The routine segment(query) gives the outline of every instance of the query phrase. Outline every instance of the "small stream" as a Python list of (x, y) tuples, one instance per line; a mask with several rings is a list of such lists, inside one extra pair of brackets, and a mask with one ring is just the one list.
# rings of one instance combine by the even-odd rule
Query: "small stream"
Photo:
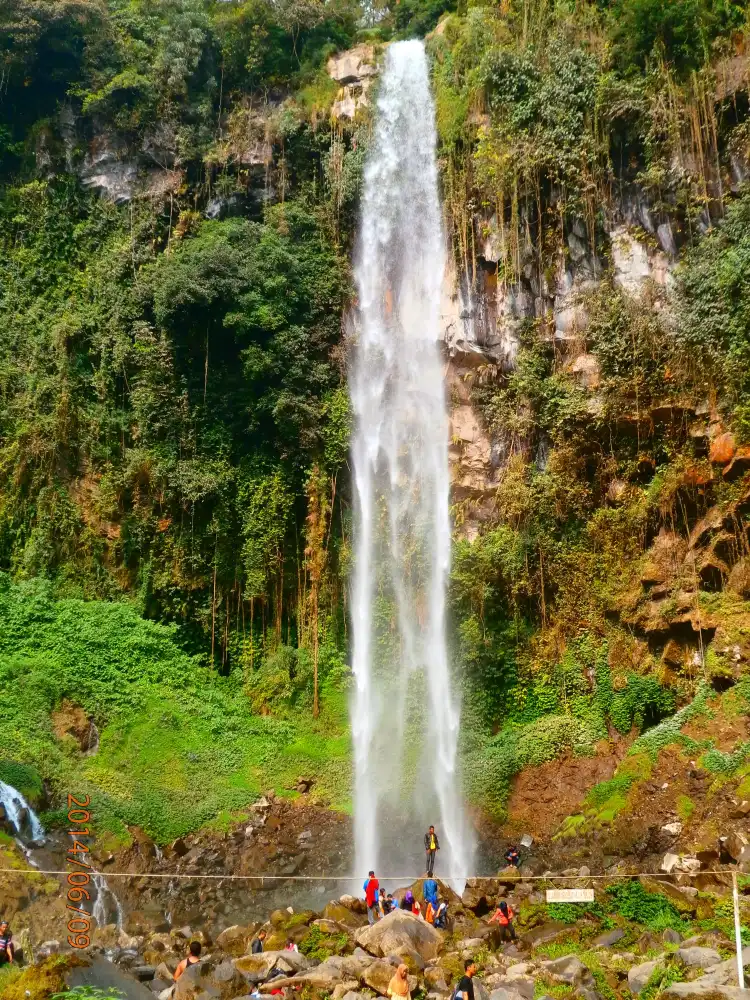
[[(47, 835), (38, 816), (22, 794), (10, 785), (0, 781), (0, 804), (5, 812), (5, 818), (15, 833), (16, 842), (31, 866), (44, 870), (63, 870), (66, 861), (65, 846), (59, 835)], [(92, 873), (92, 880), (96, 893), (92, 908), (92, 916), (98, 928), (114, 924), (119, 932), (123, 926), (123, 910), (121, 902), (109, 886), (104, 876), (99, 873)]]

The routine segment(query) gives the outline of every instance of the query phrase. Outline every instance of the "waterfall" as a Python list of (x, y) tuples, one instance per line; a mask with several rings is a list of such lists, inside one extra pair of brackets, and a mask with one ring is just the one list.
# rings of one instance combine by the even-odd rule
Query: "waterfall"
[(10, 785), (0, 781), (0, 805), (4, 808), (6, 818), (13, 827), (18, 837), (28, 834), (27, 839), (33, 842), (40, 842), (44, 840), (45, 833), (41, 822), (22, 794)]
[(433, 823), (442, 842), (435, 873), (456, 883), (470, 872), (474, 843), (460, 794), (456, 757), (460, 715), (450, 676), (445, 633), (445, 594), (450, 558), (448, 424), (439, 338), (440, 290), (446, 261), (438, 191), (434, 110), (423, 43), (409, 40), (389, 45), (380, 83), (373, 143), (365, 170), (360, 238), (355, 264), (358, 300), (350, 389), (356, 424), (352, 445), (355, 503), (355, 562), (352, 592), (353, 667), (356, 683), (351, 705), (355, 760), (355, 831), (358, 874), (375, 868), (379, 875), (421, 873), (425, 865), (421, 834)]
[(115, 894), (109, 887), (103, 875), (97, 873), (92, 875), (92, 880), (96, 888), (96, 897), (92, 909), (92, 915), (98, 927), (103, 927), (109, 924), (115, 924), (118, 931), (122, 930), (123, 924), (123, 912), (121, 903)]

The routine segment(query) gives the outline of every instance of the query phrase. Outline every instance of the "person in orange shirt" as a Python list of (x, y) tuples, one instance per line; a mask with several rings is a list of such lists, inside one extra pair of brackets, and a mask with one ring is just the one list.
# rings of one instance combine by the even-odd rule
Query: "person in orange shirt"
[(505, 900), (502, 900), (495, 912), (488, 922), (491, 924), (496, 922), (499, 926), (501, 934), (501, 940), (505, 941), (508, 940), (516, 941), (516, 934), (513, 925), (514, 912)]

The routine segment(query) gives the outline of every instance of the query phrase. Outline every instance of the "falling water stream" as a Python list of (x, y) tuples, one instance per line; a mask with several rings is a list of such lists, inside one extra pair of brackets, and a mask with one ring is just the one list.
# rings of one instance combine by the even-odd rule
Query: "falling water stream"
[[(39, 867), (34, 856), (37, 849), (43, 845), (47, 839), (43, 825), (20, 791), (0, 780), (0, 805), (4, 810), (6, 819), (14, 829), (18, 844), (32, 866)], [(98, 927), (102, 927), (108, 924), (115, 924), (118, 931), (123, 927), (123, 911), (120, 901), (108, 885), (104, 876), (99, 873), (92, 873), (92, 879), (96, 892), (92, 907), (92, 915)]]
[(383, 876), (420, 872), (425, 868), (421, 833), (433, 822), (442, 842), (435, 873), (457, 883), (470, 869), (474, 845), (463, 807), (456, 765), (459, 710), (450, 675), (445, 636), (445, 594), (450, 558), (448, 423), (439, 336), (439, 302), (446, 254), (438, 192), (434, 111), (425, 52), (421, 41), (393, 43), (387, 51), (379, 89), (373, 144), (366, 164), (359, 248), (355, 262), (358, 308), (350, 389), (356, 425), (352, 448), (355, 490), (355, 565), (352, 597), (354, 693), (351, 706), (355, 751), (355, 834), (358, 871), (374, 868)]

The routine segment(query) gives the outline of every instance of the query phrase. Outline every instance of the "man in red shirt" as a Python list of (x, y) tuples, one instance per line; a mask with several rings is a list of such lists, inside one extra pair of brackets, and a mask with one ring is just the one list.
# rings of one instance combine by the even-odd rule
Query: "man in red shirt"
[(378, 907), (379, 885), (378, 879), (375, 877), (375, 873), (371, 870), (368, 874), (368, 877), (363, 886), (365, 893), (366, 904), (369, 924), (372, 925), (378, 918)]

